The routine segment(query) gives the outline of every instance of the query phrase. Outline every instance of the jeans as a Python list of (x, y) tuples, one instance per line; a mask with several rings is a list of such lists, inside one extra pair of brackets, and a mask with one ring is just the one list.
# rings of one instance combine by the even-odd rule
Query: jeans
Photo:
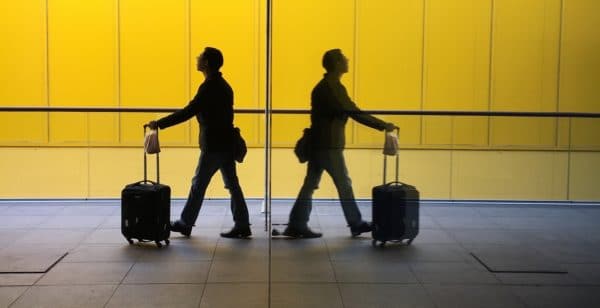
[(308, 162), (307, 173), (302, 187), (291, 211), (289, 219), (289, 226), (297, 227), (301, 228), (307, 226), (312, 208), (312, 197), (313, 193), (318, 187), (323, 171), (327, 171), (332, 178), (337, 190), (345, 218), (349, 226), (355, 226), (362, 222), (361, 214), (356, 203), (351, 183), (346, 166), (344, 157), (341, 148), (334, 150), (317, 150)]
[(249, 226), (249, 218), (247, 206), (239, 182), (236, 172), (236, 168), (232, 153), (226, 152), (206, 152), (202, 151), (200, 156), (198, 165), (193, 178), (188, 198), (184, 208), (181, 214), (181, 219), (186, 225), (190, 226), (194, 225), (200, 211), (206, 190), (211, 179), (218, 169), (220, 170), (226, 187), (230, 192), (231, 198), (231, 209), (236, 226)]

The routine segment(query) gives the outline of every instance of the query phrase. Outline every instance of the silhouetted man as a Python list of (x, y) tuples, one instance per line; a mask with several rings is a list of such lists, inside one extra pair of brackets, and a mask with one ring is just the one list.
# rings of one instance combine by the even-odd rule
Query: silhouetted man
[(395, 124), (387, 123), (361, 111), (348, 95), (346, 89), (340, 81), (342, 75), (348, 71), (348, 60), (342, 53), (340, 49), (334, 49), (326, 52), (323, 57), (322, 64), (326, 71), (324, 77), (314, 88), (311, 95), (311, 126), (310, 131), (311, 141), (311, 154), (308, 161), (307, 172), (304, 182), (290, 214), (288, 226), (282, 235), (298, 238), (309, 238), (322, 237), (321, 233), (313, 232), (308, 226), (309, 217), (312, 207), (312, 196), (320, 181), (323, 171), (327, 171), (332, 178), (338, 192), (344, 215), (353, 237), (371, 231), (371, 224), (362, 220), (360, 211), (357, 206), (343, 155), (343, 151), (345, 144), (345, 126), (349, 116), (360, 123), (379, 130), (394, 130)]
[(192, 101), (184, 108), (156, 121), (152, 121), (147, 124), (150, 128), (159, 128), (163, 129), (178, 124), (196, 116), (198, 122), (201, 127), (199, 141), (201, 152), (187, 201), (181, 215), (180, 219), (171, 223), (171, 230), (189, 236), (199, 213), (207, 187), (213, 175), (220, 170), (226, 187), (230, 190), (231, 198), (231, 208), (235, 225), (229, 232), (221, 233), (221, 237), (234, 238), (244, 238), (251, 235), (248, 211), (236, 172), (233, 149), (234, 140), (233, 111), (233, 90), (219, 71), (223, 63), (223, 56), (218, 49), (207, 47), (197, 59), (197, 70), (203, 73), (205, 78)]

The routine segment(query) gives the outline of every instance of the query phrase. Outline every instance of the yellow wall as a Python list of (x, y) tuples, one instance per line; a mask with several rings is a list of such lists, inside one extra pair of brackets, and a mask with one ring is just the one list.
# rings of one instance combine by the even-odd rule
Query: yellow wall
[[(350, 71), (341, 79), (350, 94), (363, 109), (409, 110), (558, 111), (600, 112), (600, 38), (597, 34), (600, 2), (593, 0), (342, 0), (332, 1), (308, 0), (300, 1), (273, 1), (272, 99), (274, 108), (310, 108), (310, 91), (322, 76), (321, 55), (330, 48), (340, 48), (350, 60)], [(182, 107), (193, 96), (203, 76), (195, 71), (195, 59), (205, 46), (219, 47), (225, 54), (223, 73), (234, 89), (236, 108), (263, 108), (265, 99), (265, 52), (266, 0), (94, 0), (0, 1), (0, 105), (8, 106)], [(430, 198), (579, 199), (597, 198), (584, 183), (599, 181), (597, 173), (576, 169), (588, 158), (597, 167), (596, 154), (600, 148), (599, 119), (541, 119), (454, 117), (384, 116), (380, 117), (400, 125), (407, 180), (415, 182)], [(139, 177), (132, 167), (137, 164), (135, 151), (141, 140), (141, 124), (162, 114), (0, 113), (0, 153), (4, 158), (2, 174), (26, 162), (25, 158), (37, 158), (35, 165), (17, 173), (28, 179), (39, 169), (50, 175), (65, 169), (67, 162), (57, 163), (61, 155), (78, 162), (62, 180), (61, 187), (47, 191), (10, 183), (0, 191), (0, 197), (111, 196), (125, 183)], [(288, 152), (310, 120), (306, 115), (275, 115), (273, 121), (274, 167), (274, 195), (293, 197), (305, 171)], [(165, 163), (163, 171), (178, 196), (185, 196), (195, 160), (198, 128), (194, 120), (161, 132)], [(379, 167), (375, 149), (381, 146), (382, 134), (351, 121), (347, 127), (348, 145), (348, 165), (359, 196), (369, 196), (369, 187), (379, 182)], [(248, 196), (262, 197), (265, 116), (237, 114), (235, 122), (252, 148), (250, 161), (240, 166), (248, 174)], [(502, 176), (518, 178), (525, 190), (513, 192), (490, 184)], [(323, 189), (316, 193), (321, 197), (335, 197), (328, 178), (324, 177)], [(118, 178), (111, 181), (109, 163), (119, 167)], [(523, 173), (523, 166), (535, 166), (535, 172)], [(225, 191), (216, 188), (210, 192), (218, 196)]]
[[(400, 180), (417, 186), (425, 199), (472, 199), (561, 200), (600, 200), (600, 193), (595, 180), (600, 172), (600, 152), (502, 151), (468, 150), (464, 151), (436, 150), (404, 150), (402, 154), (400, 164)], [(143, 179), (142, 148), (47, 148), (41, 149), (29, 148), (3, 148), (0, 152), (0, 171), (11, 176), (0, 177), (0, 197), (5, 198), (41, 197), (48, 198), (117, 198), (125, 184), (132, 183)], [(161, 182), (171, 185), (173, 197), (182, 198), (187, 196), (189, 186), (198, 157), (198, 150), (191, 148), (171, 148), (161, 152)], [(356, 149), (345, 152), (355, 193), (358, 198), (370, 198), (372, 187), (382, 182), (382, 156), (378, 150)], [(306, 165), (298, 163), (291, 149), (274, 149), (273, 154), (272, 190), (274, 199), (296, 197), (304, 178)], [(264, 154), (262, 149), (251, 149), (244, 163), (238, 166), (238, 174), (246, 197), (260, 198), (264, 196)], [(337, 198), (334, 185), (328, 176), (323, 176), (323, 180), (314, 196), (320, 198)], [(206, 193), (207, 198), (220, 198), (228, 196), (218, 172)], [(156, 179), (155, 156), (148, 156), (148, 179)], [(388, 181), (394, 177), (394, 161), (389, 159)]]

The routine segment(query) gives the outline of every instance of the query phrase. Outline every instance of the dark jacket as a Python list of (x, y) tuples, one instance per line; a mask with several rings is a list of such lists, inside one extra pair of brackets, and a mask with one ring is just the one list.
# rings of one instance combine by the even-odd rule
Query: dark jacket
[(233, 143), (233, 90), (219, 72), (218, 75), (210, 79), (206, 79), (199, 87), (197, 93), (193, 99), (186, 107), (158, 120), (158, 126), (162, 129), (181, 123), (195, 116), (200, 126), (199, 145), (203, 152), (215, 152), (232, 151)]
[(384, 130), (386, 123), (360, 110), (348, 95), (346, 89), (337, 78), (332, 78), (325, 74), (323, 79), (314, 88), (311, 95), (311, 142), (314, 148), (319, 149), (343, 149), (345, 145), (345, 126), (349, 116), (360, 123), (375, 129)]

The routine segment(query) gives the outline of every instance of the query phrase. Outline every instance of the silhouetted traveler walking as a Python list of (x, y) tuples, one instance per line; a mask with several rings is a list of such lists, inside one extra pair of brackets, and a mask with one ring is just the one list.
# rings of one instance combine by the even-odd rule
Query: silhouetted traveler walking
[(345, 126), (349, 116), (360, 123), (376, 129), (390, 131), (396, 128), (394, 124), (385, 122), (361, 111), (348, 95), (346, 89), (340, 81), (342, 75), (348, 71), (348, 60), (342, 53), (340, 49), (334, 49), (326, 52), (323, 57), (322, 64), (326, 71), (322, 80), (316, 85), (311, 94), (311, 117), (310, 138), (311, 152), (308, 160), (307, 173), (302, 187), (290, 213), (288, 227), (284, 230), (283, 235), (298, 238), (309, 238), (322, 237), (321, 233), (313, 232), (308, 226), (309, 217), (312, 209), (312, 196), (320, 181), (323, 171), (327, 171), (332, 178), (338, 192), (344, 215), (353, 237), (371, 231), (371, 224), (363, 220), (355, 200), (343, 153), (345, 142)]
[(231, 209), (235, 225), (229, 232), (221, 233), (221, 237), (234, 238), (244, 238), (251, 235), (248, 212), (241, 187), (238, 180), (234, 158), (233, 91), (219, 70), (223, 64), (223, 55), (218, 49), (207, 47), (197, 59), (197, 70), (203, 73), (205, 78), (192, 101), (182, 109), (156, 121), (152, 121), (147, 124), (150, 128), (159, 128), (163, 129), (181, 123), (195, 116), (201, 128), (199, 139), (199, 144), (201, 151), (198, 164), (192, 182), (188, 198), (179, 220), (171, 223), (171, 230), (189, 237), (200, 210), (207, 187), (213, 175), (220, 170), (226, 187), (230, 190), (231, 198)]

